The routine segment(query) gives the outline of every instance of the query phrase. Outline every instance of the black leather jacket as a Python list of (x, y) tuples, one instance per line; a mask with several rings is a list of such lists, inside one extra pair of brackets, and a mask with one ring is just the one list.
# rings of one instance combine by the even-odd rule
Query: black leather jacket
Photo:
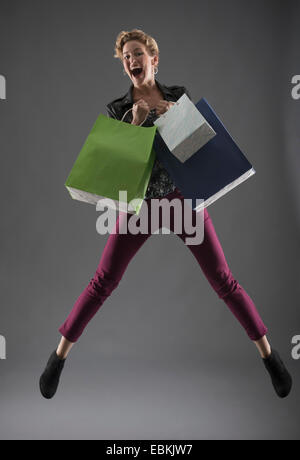
[[(128, 92), (123, 96), (119, 98), (115, 99), (106, 106), (108, 116), (115, 119), (121, 120), (123, 116), (128, 109), (132, 108), (133, 104), (133, 98), (132, 94), (133, 88), (133, 83)], [(155, 81), (158, 87), (162, 91), (165, 100), (170, 101), (177, 101), (185, 92), (190, 99), (191, 99), (190, 95), (184, 86), (167, 86), (160, 83), (155, 78)], [(123, 121), (128, 121), (127, 114)], [(131, 110), (128, 115), (132, 113)]]
[[(160, 198), (175, 190), (176, 187), (174, 183), (166, 170), (156, 157), (152, 171), (148, 186), (146, 191), (145, 198)], [(106, 105), (108, 116), (119, 120), (121, 120), (128, 109), (132, 108), (133, 104), (133, 98), (132, 94), (133, 88), (133, 83), (128, 92), (122, 97), (113, 100), (113, 101)], [(177, 101), (185, 92), (190, 99), (191, 99), (190, 95), (184, 86), (167, 86), (162, 84), (155, 80), (156, 84), (162, 92), (165, 100), (172, 101)], [(148, 127), (153, 126), (153, 122), (157, 117), (154, 111), (150, 111), (147, 118), (142, 125), (144, 127)], [(131, 123), (132, 119), (132, 111), (129, 111), (122, 121)]]

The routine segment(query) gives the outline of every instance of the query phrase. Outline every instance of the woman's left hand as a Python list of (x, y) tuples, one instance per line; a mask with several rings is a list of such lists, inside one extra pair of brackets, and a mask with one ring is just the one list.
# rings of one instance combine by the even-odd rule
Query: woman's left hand
[(160, 100), (157, 105), (156, 108), (156, 112), (158, 116), (162, 115), (164, 113), (172, 107), (175, 103), (170, 101), (162, 100)]

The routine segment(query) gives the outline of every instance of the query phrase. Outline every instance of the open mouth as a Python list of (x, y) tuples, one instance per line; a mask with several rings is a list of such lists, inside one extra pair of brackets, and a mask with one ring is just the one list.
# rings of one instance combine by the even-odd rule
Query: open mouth
[(141, 68), (136, 68), (132, 70), (132, 75), (135, 77), (141, 74), (143, 69)]

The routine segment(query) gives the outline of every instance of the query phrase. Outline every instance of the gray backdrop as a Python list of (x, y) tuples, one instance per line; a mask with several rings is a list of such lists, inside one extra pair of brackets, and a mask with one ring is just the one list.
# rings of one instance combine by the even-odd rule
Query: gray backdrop
[[(300, 222), (299, 139), (300, 101), (291, 98), (291, 77), (299, 73), (300, 10), (298, 1), (260, 0), (217, 0), (132, 2), (0, 0), (0, 72), (7, 81), (7, 99), (0, 101), (1, 192), (2, 202), (1, 237), (1, 333), (6, 339), (6, 360), (0, 360), (1, 386), (0, 435), (2, 439), (299, 439), (300, 361), (292, 359), (292, 336), (300, 334), (299, 295), (299, 234)], [(106, 103), (125, 94), (131, 82), (122, 72), (121, 63), (112, 57), (117, 33), (137, 27), (142, 29), (156, 39), (160, 48), (159, 81), (167, 85), (185, 85), (196, 103), (203, 95), (214, 108), (255, 169), (256, 174), (208, 208), (232, 273), (254, 301), (269, 331), (268, 336), (271, 345), (278, 349), (295, 382), (291, 394), (283, 401), (277, 397), (255, 346), (226, 306), (213, 291), (191, 253), (175, 234), (151, 236), (130, 264), (120, 284), (89, 324), (67, 359), (58, 393), (48, 402), (39, 393), (38, 380), (49, 355), (60, 339), (58, 328), (93, 275), (108, 237), (97, 233), (96, 220), (99, 215), (94, 206), (71, 199), (63, 184), (96, 117), (105, 111)]]

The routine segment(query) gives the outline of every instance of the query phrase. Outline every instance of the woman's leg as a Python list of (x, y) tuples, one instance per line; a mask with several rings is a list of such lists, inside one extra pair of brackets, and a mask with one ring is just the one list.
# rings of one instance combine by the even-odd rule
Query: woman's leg
[[(267, 329), (262, 320), (252, 300), (243, 288), (233, 276), (228, 266), (220, 243), (210, 216), (206, 208), (204, 210), (204, 238), (201, 244), (187, 245), (201, 267), (207, 279), (217, 294), (226, 304), (245, 330), (251, 340), (257, 342), (256, 344), (263, 354), (270, 353), (266, 339), (260, 340), (265, 336)], [(186, 237), (192, 237), (183, 230), (182, 234), (177, 234), (184, 242)], [(194, 210), (193, 215), (193, 225), (196, 225), (196, 214)], [(178, 192), (176, 196), (183, 200), (183, 196)], [(172, 225), (175, 223), (171, 220)]]
[(119, 233), (120, 228), (126, 228), (131, 214), (121, 212), (117, 220), (114, 232), (109, 235), (98, 266), (94, 275), (86, 287), (77, 299), (70, 313), (64, 322), (59, 328), (59, 331), (66, 340), (62, 339), (60, 345), (60, 352), (65, 355), (70, 350), (71, 346), (70, 342), (75, 343), (82, 333), (87, 324), (96, 313), (107, 298), (118, 285), (130, 261), (139, 249), (151, 235), (150, 233), (144, 234), (140, 233), (136, 234), (127, 233), (125, 234)]
[[(204, 220), (204, 238), (201, 244), (187, 245), (195, 257), (211, 285), (218, 295), (227, 305), (244, 328), (249, 337), (255, 344), (261, 356), (263, 363), (269, 374), (274, 388), (279, 397), (284, 398), (290, 393), (292, 385), (292, 378), (280, 357), (279, 353), (270, 346), (266, 337), (267, 329), (258, 313), (252, 300), (243, 288), (233, 276), (226, 261), (221, 245), (217, 236), (210, 215), (205, 207), (203, 216)], [(184, 232), (178, 236), (185, 242), (186, 236), (191, 237)], [(197, 224), (196, 214), (197, 213), (193, 212), (193, 226)], [(183, 197), (177, 188), (177, 196), (183, 200)], [(172, 230), (174, 223), (174, 218), (171, 221)]]
[(268, 357), (271, 353), (271, 347), (265, 335), (262, 338), (257, 341), (254, 341), (255, 344), (259, 352), (261, 357), (264, 358)]
[(127, 223), (132, 214), (120, 213), (114, 230), (109, 236), (104, 249), (97, 269), (93, 277), (78, 298), (67, 318), (59, 329), (62, 335), (59, 345), (51, 354), (39, 381), (40, 390), (43, 396), (48, 399), (52, 398), (56, 392), (67, 355), (74, 344), (79, 338), (87, 324), (96, 313), (105, 300), (118, 285), (130, 261), (138, 250), (152, 233), (148, 233), (144, 234), (140, 233), (136, 234), (127, 233), (123, 231), (127, 229)]
[(68, 340), (63, 336), (62, 336), (56, 351), (57, 356), (61, 359), (66, 359), (67, 355), (68, 357), (69, 352), (74, 344)]

